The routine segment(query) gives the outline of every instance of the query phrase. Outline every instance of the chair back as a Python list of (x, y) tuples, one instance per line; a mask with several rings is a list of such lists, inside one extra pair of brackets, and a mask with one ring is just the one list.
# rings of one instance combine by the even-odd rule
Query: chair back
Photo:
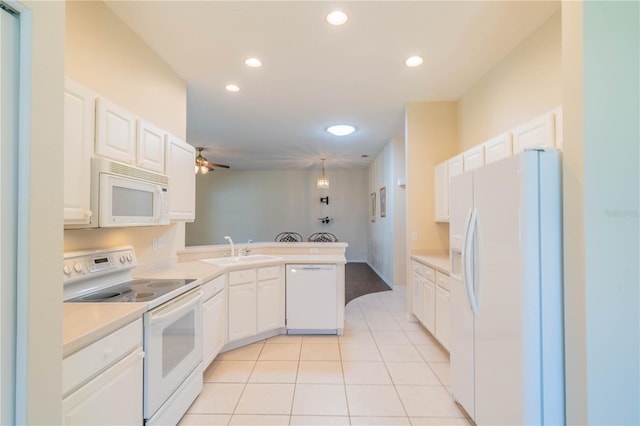
[(294, 232), (282, 232), (275, 237), (275, 241), (278, 242), (302, 242), (303, 238), (301, 234)]
[(309, 242), (337, 242), (338, 240), (334, 234), (326, 232), (319, 232), (311, 235), (308, 239)]

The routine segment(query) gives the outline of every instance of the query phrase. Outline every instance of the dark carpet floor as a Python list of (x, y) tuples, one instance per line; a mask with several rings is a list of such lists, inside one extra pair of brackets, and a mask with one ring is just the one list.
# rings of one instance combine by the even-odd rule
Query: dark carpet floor
[(345, 269), (345, 305), (350, 301), (360, 296), (371, 293), (390, 290), (390, 288), (371, 268), (367, 263), (347, 263)]

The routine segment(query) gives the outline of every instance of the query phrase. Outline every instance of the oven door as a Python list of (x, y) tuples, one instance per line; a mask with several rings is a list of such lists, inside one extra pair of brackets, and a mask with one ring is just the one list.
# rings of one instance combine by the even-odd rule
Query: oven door
[(144, 345), (145, 349), (144, 370), (144, 419), (150, 418), (198, 365), (202, 358), (202, 290), (195, 289), (144, 314)]

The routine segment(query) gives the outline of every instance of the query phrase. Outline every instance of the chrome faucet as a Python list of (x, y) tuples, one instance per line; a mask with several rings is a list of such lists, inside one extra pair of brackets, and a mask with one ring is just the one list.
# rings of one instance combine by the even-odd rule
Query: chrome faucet
[(228, 241), (231, 247), (231, 257), (234, 257), (235, 253), (233, 240), (232, 240), (230, 236), (224, 236), (224, 239)]

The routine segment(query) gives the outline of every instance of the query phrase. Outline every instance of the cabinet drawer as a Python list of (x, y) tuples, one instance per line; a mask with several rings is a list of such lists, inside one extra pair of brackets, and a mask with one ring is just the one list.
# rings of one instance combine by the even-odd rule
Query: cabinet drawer
[(254, 282), (256, 278), (256, 269), (247, 269), (245, 270), (233, 271), (229, 272), (229, 285), (234, 285)]
[(432, 268), (425, 265), (423, 265), (422, 273), (425, 279), (434, 283), (435, 283), (435, 270)]
[(449, 286), (449, 276), (445, 274), (438, 271), (436, 273), (436, 284), (440, 287), (448, 291), (449, 291), (450, 287)]
[(63, 391), (64, 396), (99, 373), (104, 370), (137, 347), (142, 345), (142, 338), (143, 332), (142, 323), (142, 319), (138, 319), (127, 325), (67, 357), (63, 361), (63, 373), (62, 377)]
[(258, 280), (266, 280), (270, 279), (279, 278), (280, 276), (280, 266), (273, 266), (269, 267), (266, 267), (258, 268), (257, 277)]
[(412, 261), (412, 271), (421, 275), (422, 275), (422, 269), (423, 265), (420, 263), (416, 261)]
[(222, 275), (202, 285), (203, 296), (202, 300), (205, 302), (225, 288), (225, 279), (224, 275)]

